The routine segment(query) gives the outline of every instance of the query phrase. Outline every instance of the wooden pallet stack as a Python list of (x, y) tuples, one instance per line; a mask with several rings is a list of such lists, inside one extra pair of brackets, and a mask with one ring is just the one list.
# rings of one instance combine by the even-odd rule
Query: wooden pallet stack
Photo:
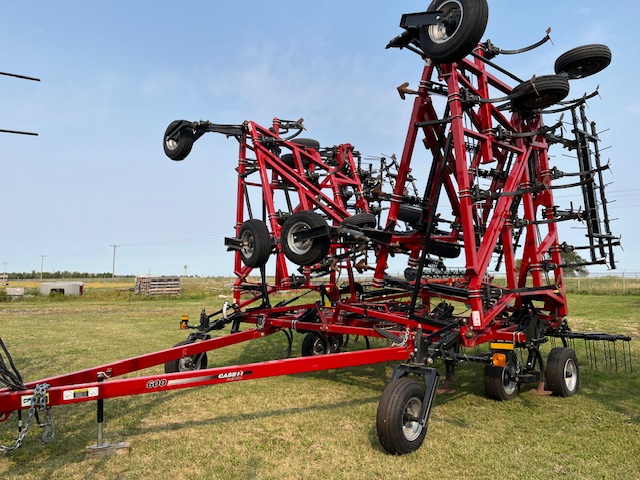
[(137, 276), (134, 291), (135, 294), (151, 295), (175, 295), (181, 293), (180, 282), (180, 278), (177, 276), (156, 276), (144, 275), (142, 276)]

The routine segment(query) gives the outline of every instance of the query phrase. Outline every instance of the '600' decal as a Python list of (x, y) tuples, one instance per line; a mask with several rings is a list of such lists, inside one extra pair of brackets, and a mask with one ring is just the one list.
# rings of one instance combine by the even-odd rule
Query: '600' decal
[(161, 388), (166, 386), (167, 384), (167, 380), (165, 379), (160, 379), (156, 380), (152, 380), (148, 381), (146, 385), (147, 389)]

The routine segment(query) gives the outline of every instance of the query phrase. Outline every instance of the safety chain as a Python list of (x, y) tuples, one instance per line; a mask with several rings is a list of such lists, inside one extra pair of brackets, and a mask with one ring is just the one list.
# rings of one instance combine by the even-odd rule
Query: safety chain
[[(31, 403), (24, 426), (19, 432), (17, 439), (12, 446), (0, 445), (0, 452), (7, 453), (15, 450), (21, 447), (30, 427), (35, 419), (37, 420), (37, 425), (44, 429), (42, 436), (42, 442), (49, 443), (54, 439), (55, 433), (50, 413), (50, 407), (47, 407), (47, 389), (52, 386), (46, 382), (35, 386), (33, 395), (31, 399)], [(38, 411), (45, 411), (45, 419), (44, 423), (40, 423), (38, 417)]]

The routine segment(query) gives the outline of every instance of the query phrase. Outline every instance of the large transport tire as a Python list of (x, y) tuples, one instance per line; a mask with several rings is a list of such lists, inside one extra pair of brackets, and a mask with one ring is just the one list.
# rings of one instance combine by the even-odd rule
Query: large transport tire
[(526, 111), (543, 109), (551, 106), (563, 100), (569, 93), (570, 89), (568, 79), (565, 75), (547, 75), (538, 77), (534, 79), (523, 82), (514, 88), (511, 93), (511, 100), (513, 109)]
[(168, 139), (168, 135), (176, 126), (182, 122), (181, 120), (173, 121), (167, 128), (163, 140), (163, 146), (165, 154), (171, 159), (175, 161), (180, 161), (187, 157), (191, 150), (195, 139), (193, 129), (186, 127), (183, 128), (179, 131), (177, 139)]
[[(320, 144), (317, 140), (313, 139), (305, 138), (295, 138), (290, 141), (299, 146), (304, 147), (310, 149), (318, 150), (320, 148)], [(281, 155), (280, 159), (288, 166), (295, 169), (295, 162), (294, 157), (292, 153), (286, 153)], [(304, 156), (302, 160), (304, 168), (308, 166), (309, 162), (307, 158)]]
[(414, 228), (418, 227), (422, 221), (423, 215), (423, 209), (419, 206), (404, 204), (400, 204), (398, 212), (397, 219), (406, 223), (410, 226)]
[(446, 63), (457, 62), (466, 56), (474, 49), (481, 39), (487, 25), (489, 8), (486, 0), (434, 0), (426, 11), (442, 11), (444, 15), (441, 21), (435, 25), (421, 27), (419, 38), (421, 48), (427, 57), (436, 63)]
[[(189, 371), (207, 369), (208, 361), (207, 353), (203, 351), (203, 353), (170, 361), (165, 363), (165, 373), (171, 373)], [(174, 347), (182, 346), (191, 344), (193, 342), (185, 340), (174, 345)]]
[(357, 213), (343, 220), (340, 225), (343, 226), (350, 226), (370, 228), (375, 228), (377, 224), (376, 218), (374, 214), (366, 213)]
[(241, 226), (239, 233), (239, 237), (243, 245), (239, 252), (242, 259), (246, 266), (253, 268), (261, 267), (267, 263), (272, 249), (272, 241), (266, 225), (263, 221), (256, 219), (251, 219), (244, 222)]
[[(293, 214), (284, 222), (281, 231), (281, 243), (282, 249), (286, 257), (294, 263), (301, 266), (310, 266), (315, 264), (324, 258), (328, 251), (330, 246), (330, 233), (329, 228), (323, 217), (312, 211), (301, 211)], [(305, 230), (316, 228), (324, 228), (324, 233), (317, 237), (299, 241), (294, 241), (294, 235), (298, 232)]]
[(418, 381), (408, 378), (401, 378), (392, 382), (386, 387), (380, 399), (377, 411), (376, 428), (381, 445), (389, 454), (401, 455), (410, 453), (418, 449), (422, 444), (426, 435), (427, 429), (421, 425), (417, 418), (420, 413), (425, 394), (425, 386)]
[(569, 397), (575, 394), (579, 386), (579, 370), (577, 358), (575, 353), (572, 349), (565, 347), (558, 347), (552, 349), (548, 357), (545, 373), (547, 389), (555, 395), (563, 397)]
[(485, 392), (490, 399), (501, 401), (507, 401), (516, 398), (519, 392), (519, 385), (514, 377), (516, 373), (516, 366), (513, 358), (508, 361), (506, 366), (502, 367), (495, 366), (490, 364), (485, 366), (484, 375), (484, 380)]
[(595, 74), (605, 69), (611, 63), (612, 55), (610, 49), (606, 45), (598, 44), (591, 44), (574, 48), (559, 56), (555, 63), (555, 70), (556, 74), (566, 73), (570, 79), (578, 79), (587, 77)]
[(461, 249), (459, 245), (450, 242), (446, 242), (442, 241), (432, 240), (429, 244), (427, 251), (431, 254), (444, 258), (454, 259), (459, 257), (461, 253)]
[(291, 140), (291, 143), (307, 148), (309, 148), (317, 150), (320, 148), (320, 142), (314, 139), (306, 138), (295, 138)]

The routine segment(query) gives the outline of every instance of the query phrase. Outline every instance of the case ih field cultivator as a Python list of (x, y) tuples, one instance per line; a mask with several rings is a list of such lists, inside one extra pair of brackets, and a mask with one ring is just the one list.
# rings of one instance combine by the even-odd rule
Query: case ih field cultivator
[[(495, 56), (525, 52), (547, 41), (516, 51), (506, 51), (481, 40), (489, 16), (485, 0), (434, 0), (426, 12), (401, 16), (402, 32), (387, 47), (409, 50), (425, 60), (425, 68), (415, 91), (407, 83), (398, 88), (401, 97), (415, 99), (402, 156), (380, 159), (374, 170), (349, 143), (325, 148), (312, 139), (299, 138), (303, 122), (275, 119), (268, 128), (251, 121), (238, 124), (174, 121), (164, 133), (164, 152), (173, 160), (183, 160), (204, 133), (220, 133), (238, 140), (236, 235), (224, 241), (235, 257), (233, 301), (215, 313), (202, 312), (197, 327), (183, 320), (182, 327), (193, 330), (186, 340), (171, 349), (25, 384), (13, 366), (4, 365), (4, 389), (0, 391), (0, 413), (30, 409), (16, 446), (37, 414), (57, 405), (97, 400), (100, 418), (104, 398), (392, 361), (399, 362), (377, 408), (377, 430), (382, 447), (392, 454), (405, 454), (421, 447), (441, 377), (434, 366), (441, 365), (448, 380), (460, 362), (483, 362), (486, 394), (501, 402), (517, 397), (521, 383), (534, 383), (538, 392), (570, 397), (579, 386), (579, 367), (571, 340), (623, 342), (624, 363), (630, 362), (629, 336), (573, 333), (565, 321), (568, 313), (563, 274), (563, 252), (582, 249), (588, 257), (587, 264), (606, 264), (615, 269), (614, 250), (620, 241), (611, 233), (602, 176), (608, 167), (601, 162), (597, 130), (585, 115), (586, 94), (569, 101), (570, 82), (596, 73), (608, 66), (612, 53), (603, 45), (583, 45), (558, 57), (554, 74), (523, 80), (494, 63)], [(302, 356), (253, 364), (208, 368), (207, 351), (279, 333), (286, 334), (290, 353), (295, 333), (302, 333)], [(558, 224), (577, 221), (586, 226), (585, 245), (572, 246), (559, 240)], [(584, 205), (561, 209), (554, 201), (555, 190), (572, 188), (580, 192)], [(571, 153), (578, 162), (562, 168), (551, 164), (548, 149), (553, 143)], [(349, 339), (382, 339), (375, 348), (345, 351)], [(117, 379), (121, 375), (163, 364), (166, 372), (145, 377)], [(387, 276), (390, 262), (404, 262), (404, 279)], [(545, 359), (539, 348), (550, 339), (559, 341)], [(450, 271), (444, 263), (455, 258), (465, 267)], [(545, 113), (559, 118), (553, 126), (544, 125)], [(212, 337), (212, 332), (228, 327), (231, 333)], [(274, 297), (284, 291), (292, 291), (276, 304)], [(570, 134), (563, 134), (564, 123), (571, 123)]]

